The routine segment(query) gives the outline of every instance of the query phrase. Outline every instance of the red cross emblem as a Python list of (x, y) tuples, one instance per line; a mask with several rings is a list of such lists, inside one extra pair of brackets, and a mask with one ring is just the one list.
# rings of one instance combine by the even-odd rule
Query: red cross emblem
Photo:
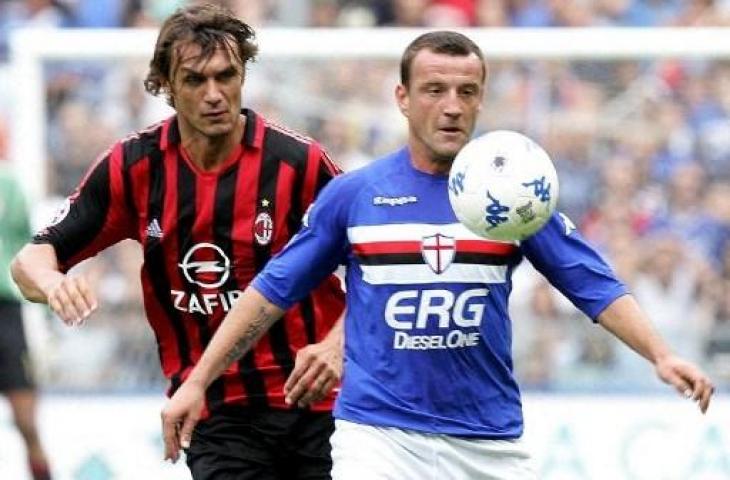
[(455, 254), (455, 238), (447, 236), (437, 233), (438, 234), (422, 237), (421, 252), (425, 261), (432, 270), (437, 274), (443, 273), (453, 261)]

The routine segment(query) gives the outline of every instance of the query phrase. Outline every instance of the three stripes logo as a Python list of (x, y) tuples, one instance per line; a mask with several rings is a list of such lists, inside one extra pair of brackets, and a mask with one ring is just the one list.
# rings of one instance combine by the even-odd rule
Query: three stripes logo
[(147, 237), (159, 238), (163, 238), (163, 232), (160, 226), (159, 222), (157, 218), (153, 218), (150, 222), (147, 227), (146, 232)]

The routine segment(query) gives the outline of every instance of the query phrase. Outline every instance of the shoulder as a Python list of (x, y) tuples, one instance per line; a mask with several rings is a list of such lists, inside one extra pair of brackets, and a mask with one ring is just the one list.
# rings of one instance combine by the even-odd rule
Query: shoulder
[(259, 117), (264, 124), (264, 127), (268, 133), (273, 135), (280, 141), (286, 143), (290, 143), (307, 146), (315, 144), (319, 144), (314, 139), (293, 129), (276, 122), (260, 117)]
[(132, 132), (125, 137), (121, 139), (108, 150), (107, 154), (117, 151), (122, 155), (124, 167), (128, 168), (148, 156), (155, 151), (160, 151), (163, 136), (169, 129), (174, 117), (171, 117), (140, 130)]
[(305, 163), (312, 156), (319, 156), (322, 150), (322, 147), (319, 142), (304, 134), (275, 122), (259, 117), (264, 129), (263, 142), (263, 146), (264, 154), (277, 157), (289, 162), (298, 164)]
[(330, 183), (329, 188), (348, 195), (354, 195), (366, 191), (382, 182), (384, 178), (386, 178), (396, 172), (399, 167), (398, 156), (400, 152), (396, 152), (391, 154), (381, 157), (362, 167), (345, 173), (334, 178)]

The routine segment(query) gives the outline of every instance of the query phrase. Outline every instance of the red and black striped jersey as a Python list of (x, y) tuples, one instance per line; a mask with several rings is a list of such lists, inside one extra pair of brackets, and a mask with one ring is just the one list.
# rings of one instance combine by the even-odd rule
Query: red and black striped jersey
[[(53, 244), (63, 271), (126, 237), (139, 241), (145, 251), (141, 275), (146, 315), (156, 336), (163, 372), (171, 381), (170, 394), (181, 384), (204, 350), (232, 303), (272, 256), (282, 248), (300, 227), (302, 217), (320, 189), (339, 171), (317, 142), (275, 125), (250, 110), (243, 110), (246, 120), (242, 142), (216, 171), (203, 171), (190, 161), (181, 145), (176, 116), (116, 143), (93, 165), (53, 224), (36, 235), (33, 242)], [(222, 405), (238, 404), (286, 409), (282, 386), (292, 369), (296, 352), (305, 345), (321, 341), (344, 309), (344, 298), (338, 278), (332, 276), (283, 316), (248, 354), (226, 371), (207, 391), (209, 412)], [(331, 410), (332, 397), (311, 407), (315, 410)]]

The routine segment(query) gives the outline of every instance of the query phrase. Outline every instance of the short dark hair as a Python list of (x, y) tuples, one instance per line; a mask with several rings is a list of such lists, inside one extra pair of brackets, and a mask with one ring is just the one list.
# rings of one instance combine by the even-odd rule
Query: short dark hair
[(470, 39), (464, 35), (453, 31), (436, 31), (426, 33), (421, 35), (411, 42), (402, 55), (400, 66), (400, 72), (401, 84), (408, 87), (413, 60), (419, 51), (427, 49), (435, 53), (459, 56), (467, 56), (473, 53), (479, 58), (482, 64), (482, 81), (486, 80), (487, 71), (486, 62), (483, 54), (480, 48)]
[[(179, 9), (166, 19), (159, 32), (152, 60), (150, 62), (148, 75), (144, 81), (145, 90), (153, 95), (159, 95), (165, 81), (170, 81), (172, 73), (173, 47), (178, 41), (188, 41), (201, 47), (201, 58), (211, 58), (216, 49), (222, 47), (227, 49), (231, 55), (240, 60), (242, 65), (255, 58), (259, 47), (254, 43), (255, 33), (250, 26), (237, 18), (228, 9), (212, 4), (193, 6)], [(232, 48), (234, 44), (237, 51)]]

